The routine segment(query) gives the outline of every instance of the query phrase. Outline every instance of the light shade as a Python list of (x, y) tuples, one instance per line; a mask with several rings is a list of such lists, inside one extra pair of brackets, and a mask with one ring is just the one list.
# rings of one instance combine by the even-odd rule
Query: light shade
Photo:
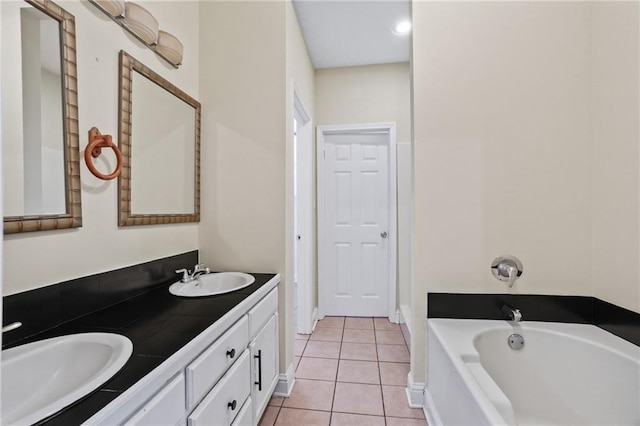
[(140, 5), (130, 2), (125, 2), (125, 12), (124, 23), (128, 28), (145, 42), (148, 44), (155, 44), (158, 37), (159, 26), (158, 22), (152, 14)]
[(179, 65), (182, 63), (183, 53), (183, 45), (177, 37), (167, 32), (160, 30), (158, 36), (158, 40), (155, 49), (158, 53), (165, 57), (168, 61), (175, 65)]
[(122, 16), (125, 12), (125, 0), (94, 0), (96, 4), (97, 4), (106, 12), (110, 15), (114, 17)]

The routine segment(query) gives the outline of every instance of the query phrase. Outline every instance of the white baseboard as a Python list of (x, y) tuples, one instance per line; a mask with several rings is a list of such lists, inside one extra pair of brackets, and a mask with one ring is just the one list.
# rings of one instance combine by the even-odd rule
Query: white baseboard
[(424, 399), (424, 403), (423, 410), (429, 426), (442, 426), (442, 422), (436, 409), (430, 392), (428, 388), (425, 388)]
[(412, 373), (410, 371), (407, 378), (407, 383), (406, 392), (409, 406), (412, 408), (423, 408), (424, 402), (425, 383), (418, 383), (414, 382)]
[(317, 324), (319, 319), (318, 316), (318, 309), (319, 308), (315, 307), (312, 313), (312, 326), (311, 330), (314, 331)]
[(278, 375), (278, 381), (275, 388), (273, 395), (283, 397), (289, 397), (292, 391), (295, 384), (295, 368), (292, 362), (287, 369), (287, 373)]

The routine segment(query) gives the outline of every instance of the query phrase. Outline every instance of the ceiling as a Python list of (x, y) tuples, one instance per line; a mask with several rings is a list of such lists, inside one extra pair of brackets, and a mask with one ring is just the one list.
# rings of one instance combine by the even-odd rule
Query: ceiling
[(292, 0), (297, 16), (315, 69), (386, 63), (409, 62), (410, 35), (396, 35), (391, 30), (399, 21), (410, 20), (410, 9), (409, 0)]

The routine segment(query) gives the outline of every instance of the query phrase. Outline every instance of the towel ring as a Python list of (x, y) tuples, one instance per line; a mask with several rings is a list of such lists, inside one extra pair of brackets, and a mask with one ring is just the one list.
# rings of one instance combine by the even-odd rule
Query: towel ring
[[(102, 180), (112, 180), (120, 175), (122, 168), (122, 154), (118, 147), (112, 141), (112, 135), (102, 135), (96, 127), (94, 127), (89, 130), (89, 143), (86, 148), (84, 154), (86, 164), (92, 174)], [(102, 148), (111, 148), (115, 153), (117, 160), (117, 164), (115, 170), (110, 174), (104, 174), (98, 171), (95, 166), (91, 157), (96, 158), (101, 155)]]

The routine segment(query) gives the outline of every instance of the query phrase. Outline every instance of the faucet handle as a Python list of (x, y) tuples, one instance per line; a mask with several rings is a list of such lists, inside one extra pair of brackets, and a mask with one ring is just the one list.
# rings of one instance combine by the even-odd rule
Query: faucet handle
[(507, 282), (509, 288), (512, 288), (516, 280), (522, 275), (523, 271), (522, 261), (513, 256), (505, 255), (494, 259), (491, 265), (491, 270), (494, 276), (499, 280)]
[(14, 330), (22, 326), (22, 323), (20, 322), (14, 322), (10, 324), (2, 327), (2, 333)]
[(190, 279), (190, 271), (185, 268), (177, 270), (176, 269), (175, 273), (182, 273), (183, 275), (181, 279), (182, 282), (188, 282)]
[(199, 263), (194, 266), (194, 272), (202, 270), (204, 270), (205, 265), (203, 263)]

